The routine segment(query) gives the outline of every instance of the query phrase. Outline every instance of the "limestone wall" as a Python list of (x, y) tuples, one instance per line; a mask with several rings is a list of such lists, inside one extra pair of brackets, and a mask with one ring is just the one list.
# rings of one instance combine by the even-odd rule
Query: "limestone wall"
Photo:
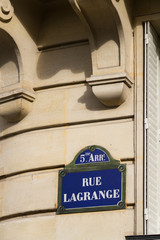
[[(26, 1), (22, 4), (15, 0), (12, 3), (16, 11), (10, 20), (0, 22), (0, 28), (11, 36), (19, 52), (18, 57), (20, 72), (20, 84), (13, 87), (13, 83), (7, 88), (1, 89), (0, 96), (1, 101), (0, 110), (1, 114), (0, 123), (0, 240), (53, 240), (71, 240), (76, 239), (91, 240), (124, 240), (126, 235), (143, 234), (143, 110), (143, 90), (142, 86), (143, 80), (143, 64), (142, 60), (143, 34), (142, 25), (135, 27), (136, 36), (133, 40), (130, 18), (125, 13), (130, 13), (129, 6), (123, 1), (111, 3), (113, 1), (101, 1), (99, 12), (103, 13), (103, 4), (109, 4), (105, 7), (109, 17), (108, 8), (113, 10), (114, 19), (121, 25), (115, 25), (115, 33), (110, 33), (111, 41), (116, 41), (116, 51), (120, 54), (119, 65), (108, 68), (109, 64), (105, 64), (103, 52), (112, 47), (107, 45), (99, 51), (99, 47), (93, 46), (98, 38), (98, 44), (102, 46), (108, 35), (101, 34), (101, 22), (95, 17), (92, 23), (92, 15), (96, 8), (90, 14), (90, 0), (85, 7), (81, 1), (77, 1), (81, 10), (83, 10), (90, 26), (95, 26), (93, 39), (90, 31), (85, 30), (86, 23), (75, 9), (74, 0), (67, 4), (62, 1), (45, 4), (41, 1), (29, 1), (26, 8)], [(127, 165), (126, 192), (126, 209), (122, 210), (95, 212), (74, 214), (57, 215), (58, 171), (71, 162), (77, 153), (87, 145), (99, 145), (107, 149), (115, 159), (119, 160)], [(122, 83), (127, 90), (125, 97), (117, 84)], [(105, 104), (101, 103), (103, 89), (105, 89)], [(93, 88), (96, 88), (100, 86), (100, 94), (94, 94)], [(101, 62), (103, 58), (103, 67), (99, 69), (97, 61)], [(110, 96), (106, 99), (109, 94), (106, 88), (110, 83), (113, 87), (109, 89)], [(32, 14), (33, 9), (37, 9), (36, 18)], [(137, 45), (141, 48), (133, 48), (133, 42)], [(105, 23), (106, 17), (104, 13), (102, 22)], [(108, 31), (108, 28), (103, 26), (102, 31)], [(95, 0), (93, 5), (96, 6), (97, 1)], [(15, 94), (14, 89), (20, 92)], [(107, 106), (111, 102), (113, 106)]]

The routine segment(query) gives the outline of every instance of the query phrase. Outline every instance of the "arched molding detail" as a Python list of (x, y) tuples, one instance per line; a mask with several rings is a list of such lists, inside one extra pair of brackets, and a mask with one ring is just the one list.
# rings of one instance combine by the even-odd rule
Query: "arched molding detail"
[(0, 116), (4, 117), (8, 122), (17, 122), (24, 118), (31, 110), (32, 104), (35, 99), (35, 94), (33, 89), (31, 85), (31, 80), (27, 81), (25, 74), (27, 72), (24, 58), (26, 58), (25, 54), (24, 49), (26, 48), (20, 49), (12, 36), (9, 34), (10, 30), (8, 31), (0, 27), (0, 51), (1, 55), (0, 64)]
[(12, 18), (14, 13), (14, 9), (10, 1), (8, 0), (0, 0), (0, 20), (4, 22), (8, 21)]
[(118, 28), (119, 33), (119, 37), (122, 39), (122, 43), (124, 46), (124, 52), (122, 52), (124, 56), (124, 69), (127, 74), (132, 78), (133, 78), (133, 39), (134, 35), (133, 28), (131, 20), (132, 18), (127, 10), (127, 8), (126, 4), (124, 0), (110, 0), (114, 9), (117, 13), (118, 16), (120, 20), (120, 25)]
[[(124, 90), (121, 91), (123, 96), (121, 97), (119, 93), (115, 99), (115, 92), (119, 92), (121, 88), (120, 87), (119, 81), (122, 82), (126, 89), (131, 87), (133, 82), (132, 80), (133, 76), (133, 32), (132, 28), (125, 4), (123, 0), (118, 1), (114, 0), (69, 0), (70, 3), (82, 22), (85, 26), (87, 30), (91, 49), (92, 65), (92, 74), (87, 80), (88, 84), (92, 86), (93, 91), (97, 98), (107, 106), (117, 106), (124, 102)], [(101, 97), (100, 90), (105, 84), (106, 94), (106, 100), (102, 101), (100, 100), (105, 98), (104, 89)], [(108, 91), (112, 92), (112, 89), (116, 89), (117, 87), (117, 91), (113, 91), (110, 95), (109, 93), (110, 99), (108, 99)], [(114, 83), (114, 88), (110, 87)], [(118, 96), (123, 100), (118, 99)], [(112, 95), (114, 100), (112, 101)], [(117, 98), (117, 103), (115, 100)]]

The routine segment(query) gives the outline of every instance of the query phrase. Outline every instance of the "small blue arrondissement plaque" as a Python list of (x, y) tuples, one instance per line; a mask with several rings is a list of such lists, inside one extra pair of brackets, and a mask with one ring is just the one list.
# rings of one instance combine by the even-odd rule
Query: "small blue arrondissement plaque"
[(75, 164), (77, 165), (78, 164), (96, 163), (107, 162), (111, 161), (110, 160), (108, 156), (103, 150), (99, 148), (95, 148), (95, 150), (94, 148), (92, 152), (92, 149), (87, 149), (82, 152), (78, 157)]
[(69, 213), (90, 211), (107, 210), (116, 210), (125, 208), (125, 188), (126, 166), (118, 161), (113, 159), (108, 151), (103, 148), (99, 146), (89, 146), (79, 152), (71, 164), (67, 165), (64, 170), (59, 170), (59, 181), (58, 204), (58, 208), (57, 213)]

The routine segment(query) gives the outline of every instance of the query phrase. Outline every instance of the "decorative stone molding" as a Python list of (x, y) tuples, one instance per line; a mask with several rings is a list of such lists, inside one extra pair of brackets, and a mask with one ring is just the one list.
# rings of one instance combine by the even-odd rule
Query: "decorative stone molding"
[(0, 20), (5, 22), (10, 20), (13, 16), (14, 10), (12, 5), (11, 4), (9, 0), (0, 0)]
[(1, 91), (0, 94), (0, 115), (5, 118), (8, 122), (15, 122), (19, 121), (25, 117), (30, 111), (32, 106), (32, 104), (35, 99), (35, 94), (34, 92), (30, 90), (30, 91), (24, 88), (18, 87), (20, 88), (14, 88), (11, 90), (5, 91)]
[[(126, 4), (124, 0), (119, 1), (115, 0), (68, 0), (73, 8), (86, 28), (87, 29), (90, 46), (91, 50), (92, 66), (92, 76), (87, 81), (92, 87), (94, 93), (98, 98), (102, 102), (107, 106), (116, 106), (120, 104), (125, 101), (127, 88), (130, 88), (132, 84), (128, 84), (133, 76), (133, 31), (127, 10)], [(112, 76), (114, 75), (118, 74), (116, 78)]]
[(31, 110), (32, 104), (35, 98), (35, 94), (33, 90), (29, 81), (24, 81), (23, 67), (22, 66), (21, 56), (18, 48), (14, 41), (8, 33), (0, 28), (0, 47), (1, 51), (0, 62), (0, 116), (4, 117), (8, 122), (17, 122), (24, 118)]
[(131, 88), (132, 84), (132, 82), (130, 78), (124, 73), (120, 73), (122, 74), (105, 75), (101, 76), (93, 76), (87, 79), (87, 82), (92, 86), (92, 90), (94, 94), (98, 99), (100, 102), (109, 107), (115, 107), (121, 105), (126, 99), (128, 95), (128, 88)]

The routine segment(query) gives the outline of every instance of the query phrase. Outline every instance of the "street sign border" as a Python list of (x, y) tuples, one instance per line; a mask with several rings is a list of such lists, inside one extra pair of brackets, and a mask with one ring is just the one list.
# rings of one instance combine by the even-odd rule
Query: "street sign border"
[[(117, 160), (113, 159), (113, 158), (109, 152), (109, 151), (102, 147), (97, 145), (92, 145), (84, 148), (78, 152), (73, 160), (70, 164), (66, 165), (64, 169), (60, 170), (59, 169), (58, 178), (58, 201), (57, 214), (77, 213), (92, 212), (100, 211), (113, 210), (118, 210), (125, 209), (126, 207), (126, 164), (121, 164), (119, 160)], [(122, 194), (122, 200), (118, 205), (112, 206), (103, 206), (89, 207), (79, 208), (65, 209), (65, 208), (62, 204), (62, 186), (63, 178), (67, 173), (78, 172), (98, 171), (99, 170), (107, 170), (109, 169), (118, 169), (122, 174), (122, 190), (121, 188)], [(84, 164), (75, 164), (77, 159), (81, 153), (88, 149), (93, 151), (97, 148), (100, 149), (105, 152), (108, 156), (110, 160), (109, 162), (86, 163)]]

